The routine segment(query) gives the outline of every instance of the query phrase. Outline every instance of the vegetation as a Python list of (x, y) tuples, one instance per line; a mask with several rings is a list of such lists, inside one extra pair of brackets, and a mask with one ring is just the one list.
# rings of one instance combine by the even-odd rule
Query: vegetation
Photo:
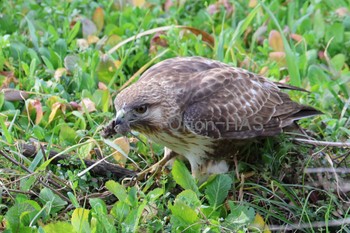
[[(263, 232), (291, 230), (305, 232), (350, 232), (349, 163), (350, 123), (350, 2), (345, 0), (329, 1), (304, 0), (288, 1), (268, 0), (264, 1), (224, 0), (193, 1), (159, 0), (109, 0), (96, 1), (80, 0), (60, 1), (10, 0), (0, 2), (0, 187), (0, 221), (3, 232), (252, 232)], [(114, 116), (112, 102), (118, 92), (129, 81), (134, 82), (140, 73), (156, 62), (175, 56), (202, 56), (218, 60), (262, 74), (274, 81), (286, 82), (306, 89), (311, 93), (289, 92), (294, 100), (317, 108), (325, 114), (299, 122), (307, 134), (302, 135), (299, 131), (267, 140), (253, 159), (239, 160), (233, 173), (214, 176), (202, 185), (197, 184), (183, 163), (177, 160), (170, 172), (166, 170), (143, 181), (115, 178), (107, 168), (103, 175), (90, 172), (91, 166), (85, 162), (105, 160), (133, 171), (144, 170), (162, 157), (163, 148), (150, 142), (141, 134), (125, 139), (108, 140), (100, 138), (100, 130)], [(30, 158), (25, 148), (31, 145), (37, 148)], [(58, 161), (48, 155), (54, 151), (59, 154), (54, 157), (66, 156)], [(307, 138), (307, 143), (298, 141), (294, 138)], [(330, 144), (318, 141), (335, 142)]]

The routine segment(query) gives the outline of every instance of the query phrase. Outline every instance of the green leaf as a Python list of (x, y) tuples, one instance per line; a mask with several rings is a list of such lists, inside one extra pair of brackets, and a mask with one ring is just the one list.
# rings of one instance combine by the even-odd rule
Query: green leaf
[(75, 233), (77, 232), (70, 223), (66, 222), (55, 222), (44, 226), (43, 228), (45, 232), (46, 233)]
[(7, 224), (6, 224), (8, 228), (12, 230), (12, 232), (20, 232), (19, 229), (24, 226), (29, 226), (30, 223), (35, 217), (38, 213), (40, 209), (40, 207), (36, 202), (32, 201), (27, 201), (20, 203), (16, 203), (10, 208), (9, 209), (6, 214), (5, 217)]
[(123, 202), (127, 201), (128, 195), (125, 189), (125, 187), (116, 182), (112, 180), (108, 180), (105, 185), (108, 190), (119, 199), (119, 201)]
[(184, 164), (184, 163), (178, 160), (175, 160), (172, 170), (172, 174), (176, 183), (180, 185), (182, 188), (186, 189), (190, 189), (196, 193), (198, 196), (199, 194), (198, 187), (193, 177), (188, 170)]
[(37, 181), (37, 175), (32, 175), (32, 176), (25, 178), (21, 179), (20, 184), (20, 190), (24, 191), (28, 191), (32, 188), (33, 184)]
[(118, 201), (113, 207), (111, 211), (111, 214), (120, 222), (124, 222), (125, 219), (129, 214), (131, 210), (130, 205), (126, 204), (126, 202), (124, 202)]
[(315, 33), (317, 40), (319, 40), (323, 38), (325, 33), (325, 23), (323, 17), (323, 15), (320, 9), (319, 9), (315, 12), (314, 16), (313, 33)]
[(90, 153), (94, 146), (94, 143), (90, 140), (87, 141), (91, 141), (81, 146), (78, 150), (78, 154), (80, 159), (84, 159), (90, 155)]
[(90, 233), (91, 231), (90, 225), (89, 222), (89, 216), (90, 210), (89, 210), (82, 208), (77, 208), (73, 211), (72, 215), (71, 220), (72, 225), (76, 232)]
[(93, 198), (89, 200), (89, 202), (92, 208), (95, 212), (95, 213), (102, 214), (107, 214), (107, 209), (106, 204), (103, 202), (104, 201), (98, 198)]
[(78, 20), (72, 29), (69, 33), (67, 43), (70, 44), (75, 37), (76, 37), (79, 32), (81, 24), (80, 20), (79, 22)]
[(92, 231), (99, 232), (108, 232), (112, 233), (116, 232), (116, 230), (113, 224), (114, 220), (111, 215), (107, 215), (107, 209), (106, 205), (102, 200), (97, 198), (94, 198), (89, 200), (90, 204), (92, 208), (92, 215), (97, 221), (93, 227), (91, 228), (97, 228)]
[(153, 190), (148, 193), (147, 196), (149, 199), (149, 201), (153, 201), (157, 200), (160, 196), (164, 194), (164, 190), (160, 188), (157, 188)]
[[(62, 209), (67, 205), (67, 202), (63, 200), (57, 195), (53, 193), (50, 189), (45, 187), (45, 188), (42, 189), (39, 195), (40, 200), (47, 208), (47, 213), (50, 214), (54, 214), (61, 210)], [(50, 205), (47, 204), (51, 203), (50, 204)]]
[(73, 206), (77, 208), (79, 208), (79, 206), (80, 206), (78, 201), (77, 199), (72, 192), (68, 192), (67, 195), (69, 199), (72, 203)]
[(6, 117), (5, 115), (1, 115), (0, 113), (0, 123), (2, 135), (5, 136), (6, 141), (11, 144), (13, 143), (13, 140), (12, 135), (11, 135), (7, 126), (5, 123)]
[(142, 215), (143, 211), (147, 204), (147, 203), (148, 202), (144, 201), (140, 204), (138, 204), (137, 208), (133, 209), (127, 216), (124, 222), (123, 223), (123, 232), (130, 232), (130, 233), (134, 232), (138, 232), (138, 228), (140, 219)]
[(175, 201), (174, 205), (169, 205), (169, 209), (170, 209), (172, 213), (171, 217), (172, 229), (182, 230), (186, 229), (186, 232), (198, 232), (200, 227), (200, 224), (196, 224), (199, 220), (198, 213), (194, 210), (183, 201), (182, 200), (178, 200), (176, 201)]
[(31, 40), (36, 49), (39, 49), (38, 42), (38, 37), (37, 37), (35, 28), (31, 20), (26, 17), (25, 18), (27, 22), (28, 27)]
[[(0, 92), (0, 110), (1, 110), (5, 100), (5, 97), (3, 92)], [(1, 81), (0, 84), (1, 86)]]
[(193, 209), (195, 209), (201, 206), (201, 203), (197, 196), (197, 194), (193, 191), (188, 189), (183, 191), (179, 194), (177, 196), (175, 202), (180, 201), (184, 202), (187, 205)]
[(333, 57), (332, 56), (331, 63), (333, 67), (336, 71), (341, 71), (341, 70), (343, 67), (345, 63), (346, 59), (345, 55), (343, 54), (338, 54)]
[(253, 208), (246, 206), (242, 204), (238, 205), (231, 201), (229, 201), (229, 205), (230, 207), (231, 213), (226, 217), (224, 225), (229, 228), (236, 231), (237, 230), (244, 226), (246, 226), (253, 222), (255, 218), (255, 212)]
[(206, 197), (208, 200), (210, 205), (214, 207), (214, 210), (217, 206), (221, 205), (227, 196), (232, 184), (232, 179), (226, 174), (220, 174), (216, 176), (216, 177), (212, 182), (208, 184), (205, 190)]
[(59, 139), (61, 143), (74, 144), (76, 141), (77, 135), (76, 131), (67, 125), (65, 124), (63, 124), (60, 129)]

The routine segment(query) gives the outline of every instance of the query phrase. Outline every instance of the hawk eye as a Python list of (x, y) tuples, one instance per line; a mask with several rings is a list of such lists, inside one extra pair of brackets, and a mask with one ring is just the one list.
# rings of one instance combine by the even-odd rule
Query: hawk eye
[(142, 105), (137, 107), (133, 110), (139, 114), (142, 114), (146, 112), (148, 108), (147, 105)]

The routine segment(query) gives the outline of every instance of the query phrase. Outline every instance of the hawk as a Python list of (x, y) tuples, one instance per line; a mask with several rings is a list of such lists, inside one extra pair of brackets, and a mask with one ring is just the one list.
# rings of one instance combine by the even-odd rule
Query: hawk
[(293, 124), (295, 120), (320, 114), (318, 110), (292, 101), (288, 95), (280, 89), (286, 89), (304, 91), (299, 88), (280, 83), (273, 82), (264, 77), (240, 68), (235, 68), (221, 62), (201, 57), (178, 57), (165, 60), (148, 69), (136, 82), (120, 92), (115, 99), (116, 118), (112, 120), (102, 133), (105, 138), (117, 133), (125, 135), (132, 130), (140, 132), (153, 141), (166, 147), (164, 158), (156, 165), (162, 165), (176, 155), (181, 155), (189, 161), (193, 176), (202, 180), (214, 173), (226, 173), (229, 169), (228, 160), (246, 144), (253, 139), (259, 137), (273, 136), (282, 132), (284, 128)]

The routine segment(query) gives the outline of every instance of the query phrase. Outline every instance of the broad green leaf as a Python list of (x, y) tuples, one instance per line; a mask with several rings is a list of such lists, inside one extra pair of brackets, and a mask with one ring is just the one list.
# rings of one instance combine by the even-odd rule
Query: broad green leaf
[(146, 207), (147, 203), (147, 201), (143, 201), (143, 202), (138, 204), (138, 205), (134, 210), (130, 211), (130, 212), (123, 223), (123, 232), (130, 232), (130, 233), (134, 232), (138, 232), (138, 228), (140, 220), (141, 217), (145, 207)]
[(345, 55), (343, 54), (338, 54), (333, 57), (332, 56), (331, 63), (332, 65), (336, 71), (341, 71), (341, 70), (343, 67), (345, 63), (346, 59)]
[(195, 209), (201, 206), (201, 203), (197, 196), (197, 194), (193, 191), (189, 189), (183, 191), (179, 194), (177, 196), (175, 200), (175, 202), (180, 201), (184, 202), (187, 205), (193, 209)]
[(208, 184), (205, 190), (206, 197), (208, 200), (210, 205), (214, 207), (214, 210), (217, 206), (221, 205), (227, 196), (232, 184), (232, 179), (226, 174), (220, 174), (216, 176), (215, 180)]
[(157, 200), (160, 196), (164, 194), (164, 190), (160, 188), (156, 188), (154, 189), (147, 194), (147, 196), (149, 199), (149, 201), (153, 201)]
[(67, 195), (69, 199), (72, 203), (73, 206), (74, 204), (74, 207), (79, 208), (79, 206), (80, 206), (78, 201), (77, 199), (72, 192), (68, 192)]
[(330, 25), (328, 27), (327, 26), (325, 39), (328, 43), (332, 38), (332, 42), (331, 45), (336, 45), (340, 44), (344, 42), (344, 25), (341, 23), (339, 22), (337, 22)]
[(76, 142), (77, 138), (78, 135), (77, 135), (76, 131), (67, 125), (65, 124), (64, 123), (61, 127), (59, 137), (60, 142), (63, 143), (72, 144)]
[(91, 230), (89, 222), (89, 216), (90, 210), (82, 208), (77, 208), (73, 211), (72, 215), (71, 220), (72, 225), (74, 228), (76, 232), (89, 233), (91, 232)]
[(129, 215), (131, 209), (129, 205), (125, 202), (118, 201), (113, 207), (111, 211), (111, 214), (120, 222), (124, 222), (125, 218)]
[(39, 49), (38, 42), (38, 38), (36, 34), (36, 31), (31, 19), (30, 19), (26, 17), (24, 18), (26, 19), (29, 31), (29, 34), (32, 42), (35, 47), (35, 48)]
[(79, 158), (83, 159), (88, 158), (90, 158), (90, 153), (94, 146), (94, 145), (93, 141), (89, 140), (91, 142), (88, 142), (88, 143), (81, 146), (78, 150), (78, 152)]
[(48, 214), (52, 214), (56, 213), (62, 209), (67, 205), (67, 202), (61, 199), (58, 195), (54, 194), (51, 190), (45, 187), (45, 188), (42, 189), (39, 195), (40, 201), (41, 201), (43, 205), (45, 205), (50, 202), (51, 202), (51, 208), (47, 210)]
[(236, 231), (242, 227), (245, 226), (245, 227), (252, 223), (255, 217), (255, 212), (253, 208), (246, 206), (242, 204), (237, 205), (231, 201), (229, 201), (229, 204), (231, 213), (226, 217), (224, 225), (229, 228), (235, 231)]
[(311, 85), (312, 86), (316, 85), (320, 85), (327, 82), (328, 78), (328, 76), (327, 76), (322, 68), (316, 65), (310, 65), (308, 69), (308, 74), (307, 74), (309, 81)]
[(27, 201), (20, 203), (16, 203), (11, 207), (10, 207), (5, 216), (7, 228), (12, 230), (12, 232), (19, 232), (20, 227), (25, 226), (29, 226), (30, 223), (35, 217), (38, 213), (40, 209), (40, 207), (36, 202), (32, 201)]
[(172, 211), (171, 220), (173, 230), (175, 229), (179, 229), (184, 230), (186, 227), (186, 232), (198, 232), (200, 225), (195, 223), (199, 221), (198, 213), (194, 210), (183, 201), (182, 200), (178, 200), (173, 204), (175, 205), (169, 205), (169, 209)]
[(70, 223), (66, 222), (52, 222), (54, 223), (50, 223), (42, 227), (44, 228), (45, 233), (76, 233), (79, 231), (76, 231)]
[[(114, 220), (111, 215), (107, 215), (107, 209), (106, 205), (102, 200), (97, 198), (94, 198), (89, 200), (90, 204), (92, 208), (91, 213), (94, 219), (96, 219), (96, 223), (95, 221), (93, 228), (93, 231), (100, 232), (108, 232), (112, 233), (116, 232), (116, 230), (114, 224), (113, 225)], [(93, 223), (91, 223), (92, 227)]]
[(178, 160), (175, 160), (172, 170), (172, 174), (176, 183), (180, 185), (182, 188), (186, 189), (190, 189), (196, 193), (198, 196), (199, 194), (198, 187), (193, 177), (188, 170), (184, 163)]
[(21, 179), (20, 184), (20, 190), (25, 191), (27, 191), (31, 190), (31, 189), (33, 185), (37, 180), (37, 175), (32, 175), (32, 176), (25, 178)]
[(91, 206), (95, 213), (107, 214), (107, 207), (103, 200), (102, 200), (98, 198), (93, 198), (89, 200), (89, 202)]
[(315, 12), (314, 17), (313, 32), (315, 33), (317, 40), (319, 40), (323, 38), (325, 33), (325, 22), (323, 18), (323, 15), (320, 9), (319, 9)]
[(128, 196), (127, 191), (126, 193), (125, 187), (116, 182), (112, 180), (108, 180), (105, 185), (108, 190), (120, 200), (118, 201), (124, 202), (128, 202), (127, 200)]

